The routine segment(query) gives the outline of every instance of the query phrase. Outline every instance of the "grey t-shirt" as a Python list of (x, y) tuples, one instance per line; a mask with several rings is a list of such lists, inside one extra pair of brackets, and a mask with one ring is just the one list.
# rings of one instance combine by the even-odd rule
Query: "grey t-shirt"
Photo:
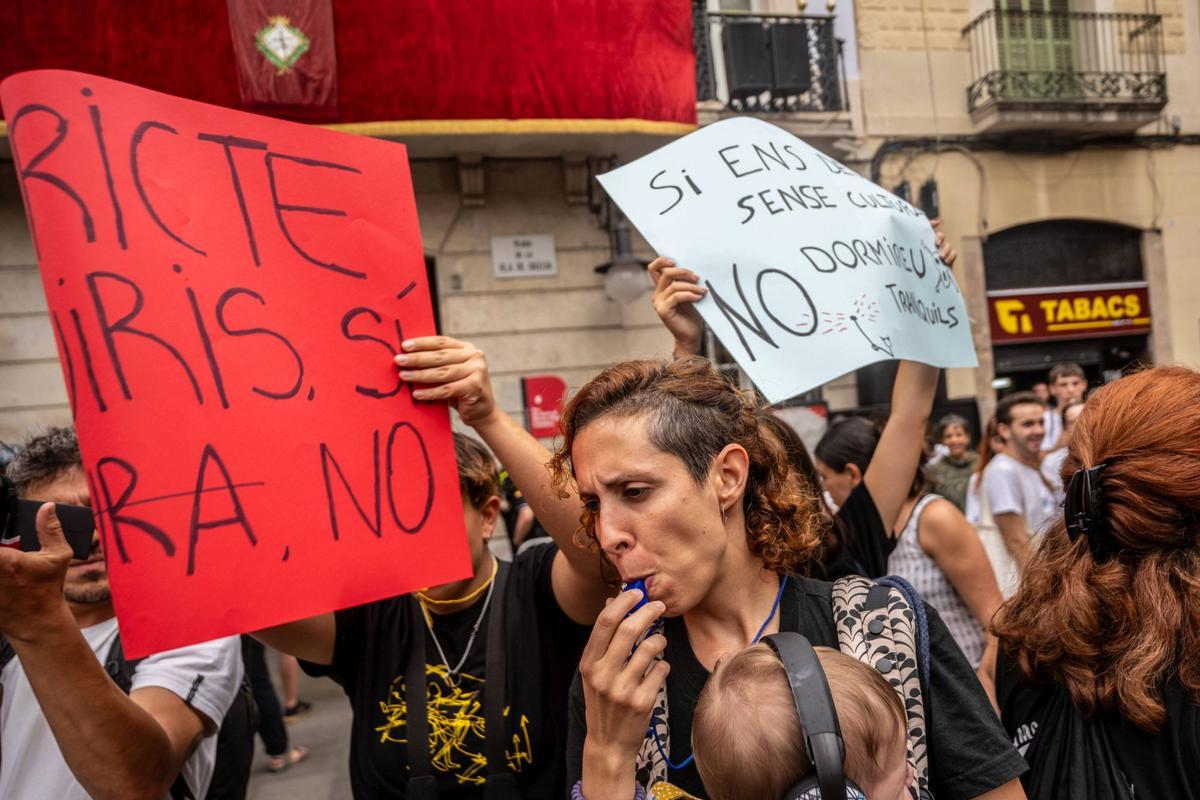
[(1032, 535), (1043, 534), (1057, 516), (1058, 502), (1054, 492), (1039, 470), (1021, 463), (1005, 454), (999, 454), (993, 458), (984, 471), (983, 480), (983, 490), (987, 495), (993, 517), (1008, 513), (1015, 513), (1023, 517), (1027, 531)]

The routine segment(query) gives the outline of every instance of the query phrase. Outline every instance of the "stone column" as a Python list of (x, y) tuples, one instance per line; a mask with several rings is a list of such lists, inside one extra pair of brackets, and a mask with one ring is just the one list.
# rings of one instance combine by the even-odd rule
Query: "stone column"
[(995, 375), (986, 293), (986, 281), (981, 237), (976, 236), (964, 236), (961, 241), (959, 259), (960, 270), (959, 279), (967, 307), (967, 314), (972, 322), (972, 337), (980, 366), (975, 371), (975, 394), (981, 422), (985, 423), (995, 411), (995, 393), (991, 385)]
[(1156, 228), (1142, 232), (1141, 253), (1144, 277), (1148, 283), (1148, 292), (1151, 309), (1151, 331), (1150, 348), (1151, 356), (1155, 364), (1169, 363), (1174, 360), (1170, 324), (1167, 271), (1164, 252), (1162, 232)]

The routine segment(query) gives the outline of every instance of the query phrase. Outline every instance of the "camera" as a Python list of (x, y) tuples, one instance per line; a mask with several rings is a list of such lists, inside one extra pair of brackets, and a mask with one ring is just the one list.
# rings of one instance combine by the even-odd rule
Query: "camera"
[[(28, 552), (40, 550), (36, 532), (36, 515), (43, 502), (18, 498), (15, 483), (0, 473), (0, 541), (19, 539), (21, 550)], [(74, 558), (85, 561), (90, 555), (95, 524), (92, 511), (89, 507), (55, 503), (55, 509), (66, 538), (72, 549)]]

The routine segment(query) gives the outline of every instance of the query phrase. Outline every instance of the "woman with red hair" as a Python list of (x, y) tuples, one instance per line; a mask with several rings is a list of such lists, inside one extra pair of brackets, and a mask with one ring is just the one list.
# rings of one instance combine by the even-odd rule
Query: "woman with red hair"
[(1019, 590), (1003, 609), (995, 629), (1001, 640), (996, 687), (1003, 723), (1031, 766), (1023, 780), (1030, 798), (1200, 798), (1200, 373), (1185, 368), (1158, 368), (1127, 376), (1095, 392), (1076, 423), (1061, 476), (1068, 488), (1063, 517), (1047, 534), (1025, 570)]

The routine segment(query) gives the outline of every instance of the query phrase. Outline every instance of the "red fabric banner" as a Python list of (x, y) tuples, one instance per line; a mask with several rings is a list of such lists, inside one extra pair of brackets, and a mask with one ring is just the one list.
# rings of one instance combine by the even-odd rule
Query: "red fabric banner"
[(449, 419), (445, 404), (415, 403), (391, 360), (405, 338), (435, 332), (407, 154), (401, 145), (208, 106), (80, 73), (41, 71), (12, 76), (0, 85), (0, 100), (9, 119), (13, 160), (25, 201), (125, 647), (131, 657), (299, 619), (466, 577), (470, 569)]
[[(338, 122), (446, 119), (632, 119), (695, 123), (695, 77), (690, 2), (684, 0), (471, 0), (338, 0), (336, 7)], [(241, 100), (229, 21), (210, 4), (170, 0), (90, 0), (85, 14), (76, 0), (0, 3), (0, 76), (38, 67), (80, 70), (219, 105), (239, 108)]]
[(313, 121), (335, 119), (337, 106), (337, 69), (332, 0), (228, 0), (229, 21), (238, 72), (240, 94), (243, 106), (253, 111)]

